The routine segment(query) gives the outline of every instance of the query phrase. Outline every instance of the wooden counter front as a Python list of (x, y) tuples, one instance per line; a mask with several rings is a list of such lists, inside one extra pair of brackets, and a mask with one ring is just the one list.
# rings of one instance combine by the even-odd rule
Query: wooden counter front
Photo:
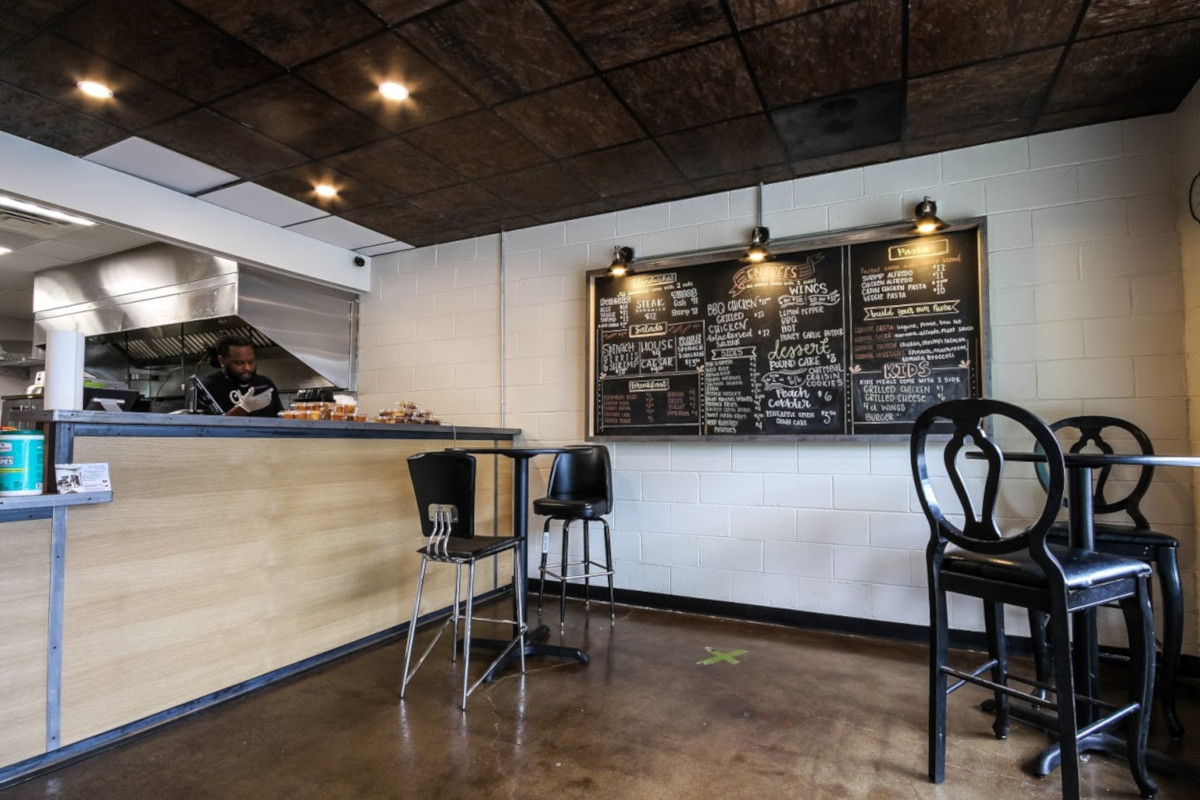
[[(75, 463), (108, 462), (113, 491), (113, 503), (70, 508), (62, 582), (61, 667), (58, 749), (139, 726), (139, 722), (342, 648), (405, 626), (412, 611), (422, 540), (405, 459), (411, 454), (453, 446), (503, 446), (511, 444), (512, 430), (468, 438), (341, 437), (332, 429), (324, 436), (291, 438), (279, 429), (212, 432), (199, 425), (196, 434), (111, 427), (107, 422), (57, 430), (56, 437), (70, 435)], [(49, 523), (31, 520), (0, 525), (0, 588), (6, 608), (0, 639), (0, 665), (6, 676), (0, 712), (0, 782), (17, 762), (57, 748), (47, 743), (47, 684), (47, 614), (50, 570)], [(511, 527), (509, 464), (481, 460), (478, 473), (477, 530), (507, 532)], [(423, 613), (449, 607), (453, 597), (453, 570), (433, 570), (426, 579)], [(479, 574), (477, 593), (493, 591), (491, 569)], [(501, 564), (500, 586), (511, 572)]]

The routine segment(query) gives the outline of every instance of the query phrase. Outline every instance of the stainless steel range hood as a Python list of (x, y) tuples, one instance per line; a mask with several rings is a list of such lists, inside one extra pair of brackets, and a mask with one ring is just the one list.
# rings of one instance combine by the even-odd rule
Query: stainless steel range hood
[(359, 298), (354, 293), (300, 280), (230, 260), (161, 243), (37, 273), (34, 278), (34, 345), (44, 345), (49, 330), (62, 329), (83, 332), (90, 344), (105, 344), (123, 352), (131, 365), (139, 367), (174, 364), (201, 358), (210, 346), (223, 335), (236, 334), (252, 339), (261, 357), (275, 353), (295, 359), (336, 388), (355, 390)]

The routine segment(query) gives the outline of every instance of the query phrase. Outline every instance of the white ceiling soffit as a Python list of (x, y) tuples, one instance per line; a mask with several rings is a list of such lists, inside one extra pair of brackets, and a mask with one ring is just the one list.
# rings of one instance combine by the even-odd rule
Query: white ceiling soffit
[(241, 183), (201, 195), (199, 199), (256, 219), (272, 224), (283, 227), (328, 216), (327, 212), (277, 192), (252, 183)]
[(349, 249), (367, 247), (392, 241), (391, 237), (337, 217), (328, 216), (323, 218), (287, 227), (287, 230), (302, 234), (309, 237), (321, 240), (333, 245)]
[(179, 192), (190, 195), (239, 180), (237, 176), (138, 137), (131, 137), (85, 156), (85, 159)]

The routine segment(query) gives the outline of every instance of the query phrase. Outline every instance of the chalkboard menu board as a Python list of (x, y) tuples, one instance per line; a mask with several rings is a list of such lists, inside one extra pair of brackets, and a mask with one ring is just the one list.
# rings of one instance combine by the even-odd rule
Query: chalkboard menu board
[(694, 264), (683, 258), (637, 265), (637, 272), (617, 279), (599, 270), (590, 274), (589, 438), (624, 437), (815, 437), (904, 436), (923, 408), (945, 399), (981, 396), (983, 335), (981, 247), (982, 222), (926, 236), (905, 235), (871, 239), (823, 237), (759, 263), (746, 263), (735, 253)]

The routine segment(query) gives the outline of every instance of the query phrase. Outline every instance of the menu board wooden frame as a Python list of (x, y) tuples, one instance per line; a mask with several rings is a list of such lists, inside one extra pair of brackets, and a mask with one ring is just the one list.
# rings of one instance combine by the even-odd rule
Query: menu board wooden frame
[(669, 441), (906, 440), (914, 420), (925, 407), (944, 398), (986, 396), (990, 381), (985, 218), (972, 218), (930, 235), (917, 235), (908, 223), (843, 231), (771, 242), (772, 261), (746, 264), (743, 246), (637, 261), (630, 276), (613, 279), (605, 268), (588, 272), (586, 440), (592, 441)]

